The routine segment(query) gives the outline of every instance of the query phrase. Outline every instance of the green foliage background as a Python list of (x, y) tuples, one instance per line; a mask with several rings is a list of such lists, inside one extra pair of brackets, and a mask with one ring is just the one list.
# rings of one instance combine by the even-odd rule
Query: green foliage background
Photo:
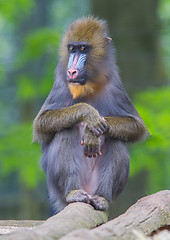
[(135, 98), (136, 106), (145, 122), (148, 128), (151, 135), (147, 141), (141, 144), (136, 144), (136, 146), (133, 146), (131, 153), (132, 157), (131, 166), (131, 175), (136, 174), (143, 170), (150, 172), (149, 173), (149, 179), (147, 189), (147, 193), (151, 193), (163, 189), (168, 189), (170, 186), (170, 147), (170, 133), (169, 129), (170, 117), (170, 87), (161, 87), (163, 88), (149, 90), (138, 94)]
[[(37, 27), (29, 26), (28, 29), (23, 29), (24, 23), (29, 22), (29, 18), (36, 8), (37, 1), (31, 0), (12, 0), (8, 1), (0, 0), (0, 30), (1, 34), (0, 39), (0, 97), (1, 95), (0, 108), (1, 115), (0, 122), (0, 190), (4, 182), (7, 182), (11, 175), (15, 173), (16, 181), (22, 183), (28, 189), (36, 189), (40, 183), (45, 182), (45, 178), (39, 164), (40, 152), (40, 146), (37, 144), (32, 144), (32, 122), (39, 109), (50, 90), (53, 83), (55, 67), (57, 63), (57, 56), (60, 38), (67, 25), (74, 19), (85, 14), (88, 9), (88, 1), (52, 1), (49, 5), (47, 13), (49, 21), (45, 25), (41, 24)], [(133, 101), (151, 133), (151, 137), (145, 143), (138, 143), (130, 147), (131, 153), (131, 169), (130, 176), (132, 177), (142, 171), (148, 172), (148, 183), (146, 187), (146, 192), (151, 193), (163, 189), (169, 188), (170, 184), (170, 125), (170, 85), (161, 87), (149, 89), (136, 94)], [(169, 26), (170, 22), (169, 12), (170, 8), (170, 2), (167, 0), (160, 1), (159, 14), (162, 25), (161, 30), (161, 52), (164, 62), (167, 76), (170, 78), (170, 30)], [(73, 17), (73, 12), (77, 15)]]

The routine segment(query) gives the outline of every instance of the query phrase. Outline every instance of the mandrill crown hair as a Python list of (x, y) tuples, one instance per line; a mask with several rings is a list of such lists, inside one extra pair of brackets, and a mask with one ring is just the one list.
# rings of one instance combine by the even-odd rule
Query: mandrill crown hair
[(92, 17), (87, 17), (89, 18), (85, 18), (79, 19), (73, 22), (68, 29), (63, 38), (61, 42), (60, 52), (59, 50), (60, 57), (64, 64), (65, 63), (66, 63), (68, 58), (68, 54), (65, 50), (67, 47), (68, 42), (84, 42), (88, 43), (91, 47), (90, 58), (92, 58), (91, 60), (97, 62), (106, 55), (107, 51), (108, 39), (108, 32), (107, 25), (106, 21), (97, 19)]

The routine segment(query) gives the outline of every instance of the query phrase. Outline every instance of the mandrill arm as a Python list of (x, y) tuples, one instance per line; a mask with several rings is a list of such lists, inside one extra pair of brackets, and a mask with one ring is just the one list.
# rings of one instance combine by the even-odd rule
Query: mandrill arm
[(71, 127), (78, 123), (82, 121), (86, 123), (89, 130), (96, 132), (100, 132), (100, 134), (102, 134), (106, 131), (107, 127), (107, 126), (104, 119), (100, 116), (97, 110), (91, 106), (85, 103), (79, 103), (72, 106), (56, 110), (48, 110), (38, 115), (34, 121), (34, 127), (33, 125), (34, 133), (34, 141), (50, 141), (56, 132), (62, 131), (63, 129)]
[(128, 142), (133, 142), (143, 140), (149, 133), (144, 123), (140, 117), (105, 117), (106, 123), (108, 127), (108, 129), (107, 133), (112, 137)]

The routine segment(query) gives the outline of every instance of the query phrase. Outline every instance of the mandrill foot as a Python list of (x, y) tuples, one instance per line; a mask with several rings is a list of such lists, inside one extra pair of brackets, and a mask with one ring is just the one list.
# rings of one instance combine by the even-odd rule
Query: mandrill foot
[(99, 210), (103, 211), (108, 209), (109, 205), (107, 200), (104, 198), (97, 195), (96, 195), (91, 198), (90, 203), (95, 209), (95, 210)]
[(92, 196), (88, 195), (88, 193), (83, 190), (72, 190), (66, 197), (66, 201), (67, 203), (78, 202), (90, 203), (90, 199), (91, 197)]
[(93, 206), (95, 210), (99, 210), (103, 211), (108, 209), (108, 201), (104, 198), (97, 195), (93, 196), (89, 195), (88, 193), (83, 190), (72, 190), (66, 197), (66, 202), (69, 203), (78, 202), (82, 202), (87, 203)]

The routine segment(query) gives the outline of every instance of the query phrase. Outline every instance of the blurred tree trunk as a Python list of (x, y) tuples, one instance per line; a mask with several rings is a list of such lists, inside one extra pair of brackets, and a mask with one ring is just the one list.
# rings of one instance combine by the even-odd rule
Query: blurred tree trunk
[(157, 13), (158, 4), (158, 0), (130, 0), (132, 1), (124, 0), (108, 0), (102, 1), (96, 0), (92, 0), (92, 13), (100, 18), (106, 19), (108, 22), (111, 34), (117, 50), (117, 56), (118, 64), (120, 68), (120, 73), (125, 87), (129, 93), (133, 95), (137, 91), (152, 86), (158, 86), (166, 83), (166, 79), (162, 62), (161, 61), (159, 51), (160, 53), (160, 49), (159, 40), (160, 31), (159, 19)]

